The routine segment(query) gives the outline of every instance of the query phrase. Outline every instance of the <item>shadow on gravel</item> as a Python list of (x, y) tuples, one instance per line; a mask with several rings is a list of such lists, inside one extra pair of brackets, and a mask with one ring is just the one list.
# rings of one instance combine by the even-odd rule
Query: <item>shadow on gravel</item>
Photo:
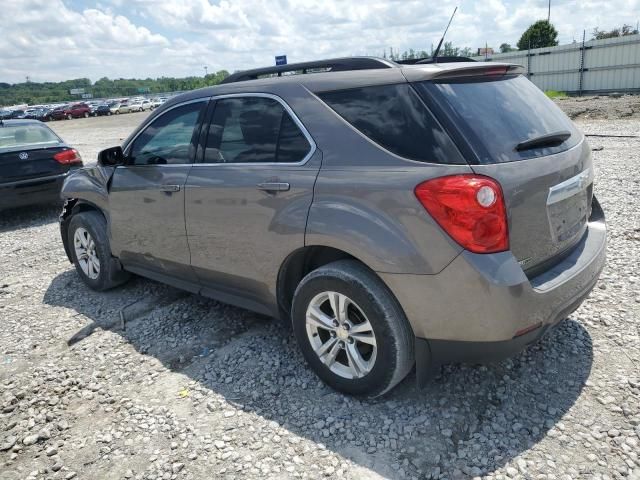
[(59, 215), (61, 210), (61, 204), (59, 205), (45, 205), (29, 206), (18, 208), (4, 210), (0, 210), (0, 233), (13, 231), (28, 228), (42, 226), (57, 221)]
[(44, 303), (70, 308), (88, 317), (100, 328), (119, 334), (140, 353), (155, 356), (168, 368), (190, 377), (205, 394), (210, 391), (223, 396), (228, 402), (280, 425), (295, 434), (323, 444), (329, 449), (383, 476), (396, 478), (404, 474), (436, 479), (442, 474), (449, 478), (465, 478), (491, 473), (547, 436), (563, 436), (562, 428), (554, 428), (578, 398), (589, 375), (593, 359), (591, 337), (579, 322), (569, 319), (518, 357), (490, 366), (449, 366), (424, 390), (416, 390), (414, 373), (387, 396), (373, 400), (359, 400), (341, 395), (322, 385), (305, 366), (292, 337), (276, 321), (267, 321), (252, 313), (193, 295), (178, 296), (174, 303), (156, 308), (128, 322), (124, 331), (115, 312), (130, 302), (132, 290), (145, 292), (145, 285), (154, 287), (156, 297), (142, 301), (153, 303), (163, 296), (175, 294), (173, 289), (140, 279), (124, 287), (102, 294), (89, 291), (70, 269), (55, 278), (45, 294)]

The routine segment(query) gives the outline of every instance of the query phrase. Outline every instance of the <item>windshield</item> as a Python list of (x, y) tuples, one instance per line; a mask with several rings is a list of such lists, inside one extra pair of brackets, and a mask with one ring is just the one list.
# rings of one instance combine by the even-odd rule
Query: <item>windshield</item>
[[(467, 142), (481, 164), (499, 163), (520, 160), (548, 155), (565, 151), (578, 143), (582, 137), (571, 121), (548, 97), (524, 76), (502, 76), (468, 80), (446, 81), (439, 82), (429, 81), (416, 84), (416, 88), (426, 101), (448, 119), (460, 142)], [(567, 132), (571, 134), (565, 141), (548, 144), (541, 143), (539, 147), (518, 150), (518, 146), (524, 142), (558, 132)]]
[(5, 125), (0, 128), (0, 150), (7, 150), (28, 147), (35, 148), (61, 144), (62, 140), (53, 133), (48, 127), (34, 123), (35, 124), (11, 125)]

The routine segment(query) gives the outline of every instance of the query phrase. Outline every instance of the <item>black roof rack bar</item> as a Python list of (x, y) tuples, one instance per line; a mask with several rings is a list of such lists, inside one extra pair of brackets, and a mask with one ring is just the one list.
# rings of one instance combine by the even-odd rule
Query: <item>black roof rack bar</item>
[(398, 67), (395, 63), (381, 58), (371, 57), (349, 57), (345, 58), (341, 58), (307, 62), (260, 68), (243, 71), (232, 74), (220, 82), (224, 84), (257, 79), (262, 76), (273, 75), (282, 76), (283, 73), (301, 71), (305, 75), (309, 70), (324, 69), (333, 72), (372, 69), (381, 69)]
[(431, 57), (422, 58), (416, 59), (400, 60), (396, 60), (395, 62), (402, 65), (426, 64), (441, 63), (473, 62), (476, 61), (468, 57), (456, 56), (438, 56), (436, 61)]

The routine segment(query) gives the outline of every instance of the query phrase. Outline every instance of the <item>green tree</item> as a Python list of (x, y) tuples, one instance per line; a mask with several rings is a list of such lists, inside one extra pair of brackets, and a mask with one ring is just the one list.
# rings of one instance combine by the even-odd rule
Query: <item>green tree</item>
[(506, 53), (511, 52), (517, 50), (511, 46), (511, 45), (507, 43), (504, 43), (500, 45), (499, 49), (501, 53)]
[(598, 40), (603, 39), (619, 37), (638, 34), (638, 30), (633, 28), (631, 25), (624, 24), (622, 27), (612, 29), (611, 31), (607, 31), (601, 30), (597, 27), (593, 30), (592, 35), (592, 39)]
[(522, 50), (549, 47), (558, 45), (557, 36), (558, 38), (558, 32), (552, 24), (546, 20), (539, 20), (530, 26), (522, 35), (517, 44), (518, 49)]

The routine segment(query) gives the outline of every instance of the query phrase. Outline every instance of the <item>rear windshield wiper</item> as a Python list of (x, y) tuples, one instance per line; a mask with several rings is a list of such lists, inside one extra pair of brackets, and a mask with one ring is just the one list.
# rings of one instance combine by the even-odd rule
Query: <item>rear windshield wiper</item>
[(559, 131), (532, 138), (516, 144), (516, 150), (521, 151), (544, 147), (555, 146), (559, 145), (571, 137), (571, 132), (567, 131)]

